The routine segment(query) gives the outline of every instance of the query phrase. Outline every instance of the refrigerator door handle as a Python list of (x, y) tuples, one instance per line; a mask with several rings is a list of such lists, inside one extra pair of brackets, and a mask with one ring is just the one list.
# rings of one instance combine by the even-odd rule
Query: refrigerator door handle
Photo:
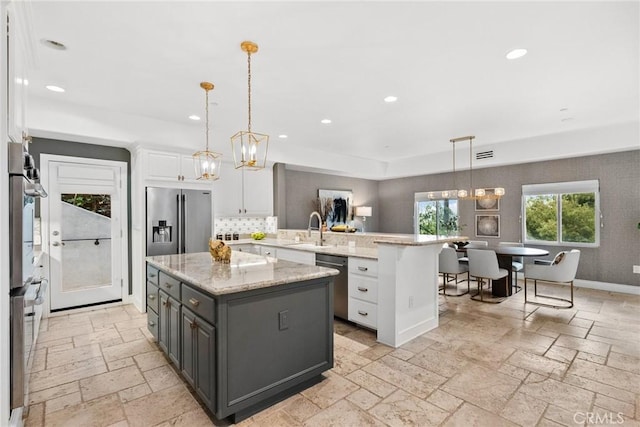
[(182, 243), (183, 239), (182, 232), (182, 225), (184, 221), (184, 217), (182, 216), (182, 212), (181, 195), (177, 193), (176, 197), (177, 203), (177, 208), (178, 226), (176, 227), (177, 239), (177, 249), (176, 253), (181, 253)]
[(187, 202), (186, 195), (182, 193), (182, 220), (180, 224), (181, 228), (181, 234), (182, 238), (181, 245), (181, 253), (186, 253), (186, 243), (187, 239), (186, 230), (187, 206)]

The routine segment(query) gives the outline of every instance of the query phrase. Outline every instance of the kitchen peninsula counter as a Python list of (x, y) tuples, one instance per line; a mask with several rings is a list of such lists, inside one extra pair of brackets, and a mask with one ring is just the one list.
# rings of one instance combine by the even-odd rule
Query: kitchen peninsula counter
[(209, 252), (147, 257), (147, 309), (149, 329), (162, 349), (217, 419), (230, 418), (234, 423), (322, 380), (321, 373), (333, 367), (333, 276), (338, 272), (333, 269), (295, 263), (249, 253), (233, 251), (230, 264), (212, 262)]

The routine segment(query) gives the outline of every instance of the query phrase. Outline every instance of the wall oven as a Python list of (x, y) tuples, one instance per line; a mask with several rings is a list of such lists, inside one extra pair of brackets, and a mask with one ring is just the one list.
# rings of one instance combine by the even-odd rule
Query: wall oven
[(10, 372), (11, 385), (10, 390), (11, 422), (20, 425), (23, 409), (27, 402), (25, 396), (28, 390), (29, 367), (33, 349), (39, 328), (39, 322), (42, 315), (42, 304), (45, 298), (47, 287), (47, 280), (37, 276), (36, 259), (34, 244), (34, 226), (35, 198), (48, 196), (39, 182), (39, 172), (35, 167), (34, 161), (22, 144), (8, 143), (9, 177), (9, 215), (10, 275)]

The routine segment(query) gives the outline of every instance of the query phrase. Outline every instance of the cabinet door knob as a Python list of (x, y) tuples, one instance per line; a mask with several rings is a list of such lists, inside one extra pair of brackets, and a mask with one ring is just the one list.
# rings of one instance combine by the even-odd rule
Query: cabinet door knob
[(189, 301), (194, 307), (196, 307), (201, 303), (196, 299), (194, 298), (190, 298)]
[(155, 295), (151, 294), (149, 296), (148, 294), (148, 298), (151, 300), (154, 300), (155, 299)]
[(150, 321), (149, 324), (149, 326), (153, 327), (154, 325), (155, 327), (155, 323), (152, 321)]
[(366, 311), (358, 310), (358, 314), (359, 314), (363, 316), (368, 316), (368, 313)]
[(166, 307), (167, 306), (169, 305), (168, 301), (164, 301), (163, 300), (162, 305)]
[(358, 289), (358, 291), (364, 292), (368, 292), (368, 288), (360, 287), (356, 288)]
[(149, 274), (150, 279), (151, 278), (155, 278), (156, 276), (156, 274)]
[(366, 267), (358, 266), (358, 270), (361, 271), (368, 271), (368, 268)]
[(194, 321), (190, 323), (190, 328), (192, 329), (196, 329), (197, 327), (197, 323), (196, 325), (195, 319)]
[(172, 284), (168, 282), (165, 282), (165, 286), (168, 288), (171, 288), (172, 286)]

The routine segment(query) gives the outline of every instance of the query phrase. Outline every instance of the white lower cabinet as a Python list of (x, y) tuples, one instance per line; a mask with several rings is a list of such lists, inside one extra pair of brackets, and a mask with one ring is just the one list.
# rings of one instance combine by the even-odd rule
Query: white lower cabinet
[(260, 249), (258, 246), (251, 244), (239, 244), (237, 245), (230, 245), (233, 251), (244, 252), (256, 254), (260, 255)]
[(372, 329), (377, 329), (378, 274), (377, 273), (377, 260), (350, 257), (348, 267), (348, 319), (351, 321)]
[(290, 249), (278, 248), (277, 253), (277, 258), (280, 259), (308, 265), (315, 265), (315, 253), (298, 250)]
[(277, 257), (278, 251), (275, 247), (265, 246), (260, 246), (260, 255), (265, 256), (273, 257)]

